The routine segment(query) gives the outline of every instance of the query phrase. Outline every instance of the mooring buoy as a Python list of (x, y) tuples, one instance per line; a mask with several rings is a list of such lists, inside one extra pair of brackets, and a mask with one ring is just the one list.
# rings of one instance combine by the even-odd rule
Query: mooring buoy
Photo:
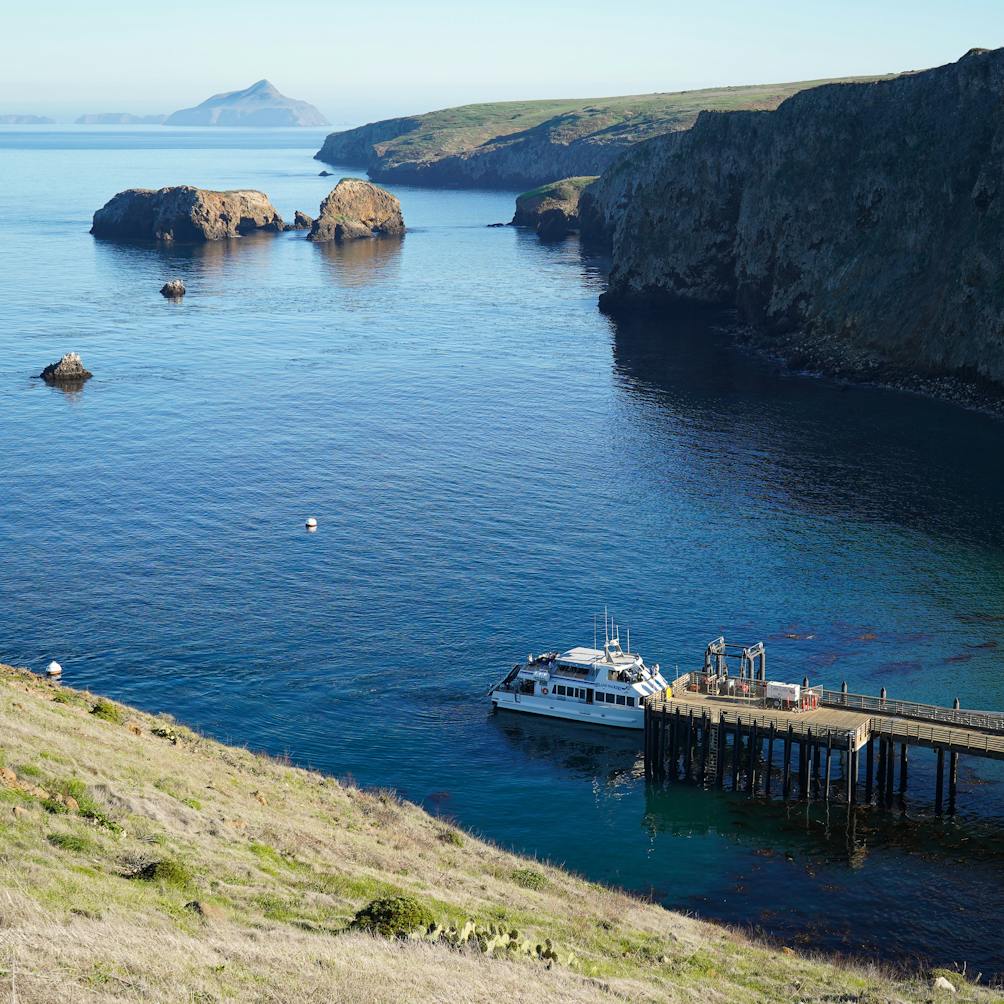
[(318, 524), (316, 518), (312, 517), (308, 517), (306, 521), (306, 528), (309, 530), (316, 530)]

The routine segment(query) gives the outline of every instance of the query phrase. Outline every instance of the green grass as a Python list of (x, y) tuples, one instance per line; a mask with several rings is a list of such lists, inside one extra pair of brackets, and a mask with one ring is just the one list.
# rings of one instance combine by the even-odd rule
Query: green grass
[[(411, 178), (416, 170), (457, 154), (484, 153), (477, 148), (506, 147), (526, 139), (564, 145), (587, 139), (594, 146), (622, 149), (655, 136), (689, 127), (702, 110), (771, 109), (798, 91), (833, 81), (805, 81), (611, 97), (501, 102), (466, 105), (378, 123), (329, 135), (317, 159), (340, 164), (363, 163), (375, 177), (391, 178), (400, 169)], [(379, 139), (375, 144), (369, 137), (371, 133)]]
[(539, 890), (545, 887), (547, 880), (546, 876), (542, 873), (532, 868), (525, 867), (514, 870), (511, 876), (514, 883), (520, 887), (532, 890)]

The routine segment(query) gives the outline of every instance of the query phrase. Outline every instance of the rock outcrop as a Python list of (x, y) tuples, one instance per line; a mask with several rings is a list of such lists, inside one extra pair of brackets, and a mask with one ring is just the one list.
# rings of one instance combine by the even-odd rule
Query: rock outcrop
[(283, 221), (264, 193), (252, 190), (219, 192), (199, 189), (191, 186), (177, 186), (158, 190), (132, 189), (119, 193), (94, 214), (91, 232), (95, 236), (120, 239), (198, 242), (236, 237), (256, 231), (283, 231)]
[(300, 210), (296, 210), (294, 214), (294, 222), (283, 225), (286, 231), (310, 230), (313, 224), (313, 218)]
[(174, 299), (182, 297), (186, 294), (186, 289), (183, 282), (178, 279), (168, 281), (159, 291), (164, 297)]
[(801, 92), (771, 112), (703, 113), (691, 130), (655, 139), (634, 149), (589, 191), (586, 226), (612, 229), (613, 267), (603, 305), (614, 310), (633, 304), (696, 303), (732, 307), (751, 328), (755, 344), (784, 355), (801, 366), (883, 380), (899, 378), (957, 378), (1004, 384), (1004, 49), (972, 51), (955, 64), (871, 83), (829, 85)]
[(367, 181), (344, 177), (321, 203), (319, 215), (312, 223), (308, 239), (316, 242), (343, 241), (380, 236), (398, 236), (403, 234), (405, 229), (399, 200), (383, 189)]
[(543, 240), (557, 240), (579, 229), (578, 209), (580, 196), (586, 187), (595, 181), (595, 177), (566, 178), (519, 195), (516, 201), (516, 210), (512, 221), (512, 225), (532, 227)]
[(564, 178), (599, 175), (627, 149), (654, 136), (689, 128), (703, 109), (728, 108), (774, 108), (788, 96), (819, 81), (589, 99), (546, 100), (477, 104), (377, 122), (329, 135), (315, 158), (332, 165), (364, 167), (372, 179), (435, 187), (530, 188)]
[(197, 106), (175, 112), (166, 118), (164, 124), (170, 126), (227, 126), (260, 127), (322, 126), (330, 125), (317, 108), (305, 101), (290, 98), (282, 94), (267, 80), (263, 79), (244, 89), (214, 95)]
[(47, 365), (39, 375), (46, 383), (60, 385), (79, 385), (94, 375), (84, 367), (79, 354), (72, 352), (65, 354), (58, 362)]

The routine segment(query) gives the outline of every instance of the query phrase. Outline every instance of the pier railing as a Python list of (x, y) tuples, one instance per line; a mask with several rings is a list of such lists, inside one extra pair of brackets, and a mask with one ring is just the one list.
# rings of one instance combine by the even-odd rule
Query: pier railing
[(980, 754), (997, 759), (1004, 759), (1004, 736), (986, 732), (977, 732), (895, 718), (871, 717), (870, 722), (871, 737), (916, 743), (957, 752)]
[(984, 731), (1004, 736), (1004, 713), (949, 708), (945, 707), (823, 689), (820, 701), (823, 706), (861, 711), (865, 713), (912, 719)]

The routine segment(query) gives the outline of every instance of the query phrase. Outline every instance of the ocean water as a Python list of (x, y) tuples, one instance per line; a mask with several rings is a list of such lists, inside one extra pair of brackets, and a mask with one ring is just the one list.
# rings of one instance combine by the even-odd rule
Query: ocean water
[[(785, 943), (912, 964), (968, 962), (970, 970), (1004, 973), (999, 923), (1004, 913), (1004, 769), (962, 758), (958, 815), (934, 819), (932, 758), (915, 753), (905, 811), (811, 809), (686, 788), (646, 788), (638, 738), (490, 713), (484, 690), (527, 652), (592, 642), (592, 615), (608, 604), (646, 658), (670, 669), (694, 667), (711, 637), (766, 641), (771, 675), (935, 702), (1004, 709), (1004, 426), (1001, 421), (915, 397), (791, 375), (735, 350), (711, 322), (694, 316), (615, 323), (596, 310), (606, 265), (570, 240), (551, 246), (517, 230), (485, 227), (512, 216), (513, 193), (397, 189), (410, 230), (403, 240), (314, 247), (294, 232), (185, 249), (98, 242), (87, 233), (92, 212), (124, 187), (176, 184), (264, 189), (287, 219), (298, 208), (313, 214), (335, 179), (318, 178), (321, 132), (0, 128), (0, 283), (0, 660), (38, 668), (57, 657), (69, 683), (163, 712), (215, 736), (400, 793), (500, 843), (702, 915), (749, 927)], [(75, 394), (48, 387), (33, 375), (72, 349), (96, 375)], [(175, 276), (189, 287), (184, 301), (166, 302), (157, 290)]]

